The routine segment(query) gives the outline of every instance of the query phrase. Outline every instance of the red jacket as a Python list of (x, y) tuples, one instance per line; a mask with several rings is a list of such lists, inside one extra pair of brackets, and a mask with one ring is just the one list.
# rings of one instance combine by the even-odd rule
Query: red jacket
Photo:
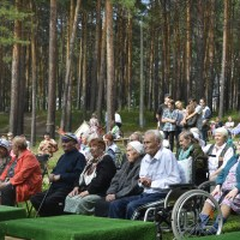
[(16, 187), (16, 202), (21, 202), (29, 199), (30, 197), (38, 192), (41, 192), (42, 188), (42, 175), (40, 165), (38, 161), (34, 155), (28, 150), (25, 150), (18, 159), (14, 158), (13, 158), (5, 169), (0, 178), (0, 180), (4, 181), (6, 179), (8, 171), (9, 168), (14, 161), (17, 160), (17, 162), (16, 166), (14, 170), (14, 176), (10, 179), (10, 183), (14, 186)]

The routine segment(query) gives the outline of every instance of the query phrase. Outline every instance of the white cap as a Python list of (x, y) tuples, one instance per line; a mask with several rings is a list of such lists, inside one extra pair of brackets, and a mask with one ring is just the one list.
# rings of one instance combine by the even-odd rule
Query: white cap
[(224, 127), (220, 127), (215, 129), (215, 134), (218, 133), (219, 133), (224, 136), (227, 137), (229, 136), (228, 130)]
[(127, 144), (129, 145), (141, 155), (145, 154), (144, 153), (144, 148), (143, 144), (138, 141), (132, 141)]

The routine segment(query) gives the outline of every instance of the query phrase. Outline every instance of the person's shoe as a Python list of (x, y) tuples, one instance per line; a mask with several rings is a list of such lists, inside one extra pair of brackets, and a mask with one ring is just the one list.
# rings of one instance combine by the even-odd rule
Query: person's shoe
[(205, 232), (205, 235), (216, 235), (217, 231), (217, 229), (213, 226)]

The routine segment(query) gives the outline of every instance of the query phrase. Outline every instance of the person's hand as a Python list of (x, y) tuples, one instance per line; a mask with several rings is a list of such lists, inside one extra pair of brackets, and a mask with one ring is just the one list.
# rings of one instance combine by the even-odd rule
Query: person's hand
[(110, 202), (115, 200), (116, 198), (115, 194), (108, 194), (105, 199), (106, 199), (107, 202)]
[(48, 178), (49, 176), (49, 179), (50, 182), (55, 182), (59, 180), (60, 180), (60, 174), (57, 175), (53, 174), (49, 174)]
[(143, 177), (139, 179), (139, 181), (142, 185), (146, 187), (150, 187), (151, 185), (151, 181), (152, 183), (151, 179), (144, 177)]
[(5, 187), (11, 183), (9, 182), (1, 182), (0, 185), (0, 190), (1, 190)]
[(89, 193), (88, 191), (84, 191), (82, 192), (78, 195), (82, 198), (90, 194)]
[(76, 187), (68, 194), (69, 197), (73, 197), (79, 194), (79, 189), (80, 188)]
[(229, 192), (225, 197), (225, 199), (232, 200), (235, 198), (238, 193), (238, 190), (239, 189), (235, 188)]
[(221, 190), (221, 186), (219, 185), (217, 185), (211, 193), (212, 196), (215, 196), (216, 194), (220, 194)]

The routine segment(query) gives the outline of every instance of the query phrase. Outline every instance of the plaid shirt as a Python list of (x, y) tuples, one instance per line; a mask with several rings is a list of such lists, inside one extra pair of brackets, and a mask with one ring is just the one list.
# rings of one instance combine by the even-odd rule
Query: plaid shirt
[[(167, 118), (172, 119), (176, 121), (178, 116), (178, 114), (176, 110), (174, 109), (175, 110), (171, 110), (167, 108), (167, 109), (164, 110), (162, 118), (163, 119)], [(167, 123), (164, 123), (162, 130), (168, 132), (175, 131), (176, 127), (176, 126), (175, 122), (174, 124), (169, 122), (165, 122)]]

